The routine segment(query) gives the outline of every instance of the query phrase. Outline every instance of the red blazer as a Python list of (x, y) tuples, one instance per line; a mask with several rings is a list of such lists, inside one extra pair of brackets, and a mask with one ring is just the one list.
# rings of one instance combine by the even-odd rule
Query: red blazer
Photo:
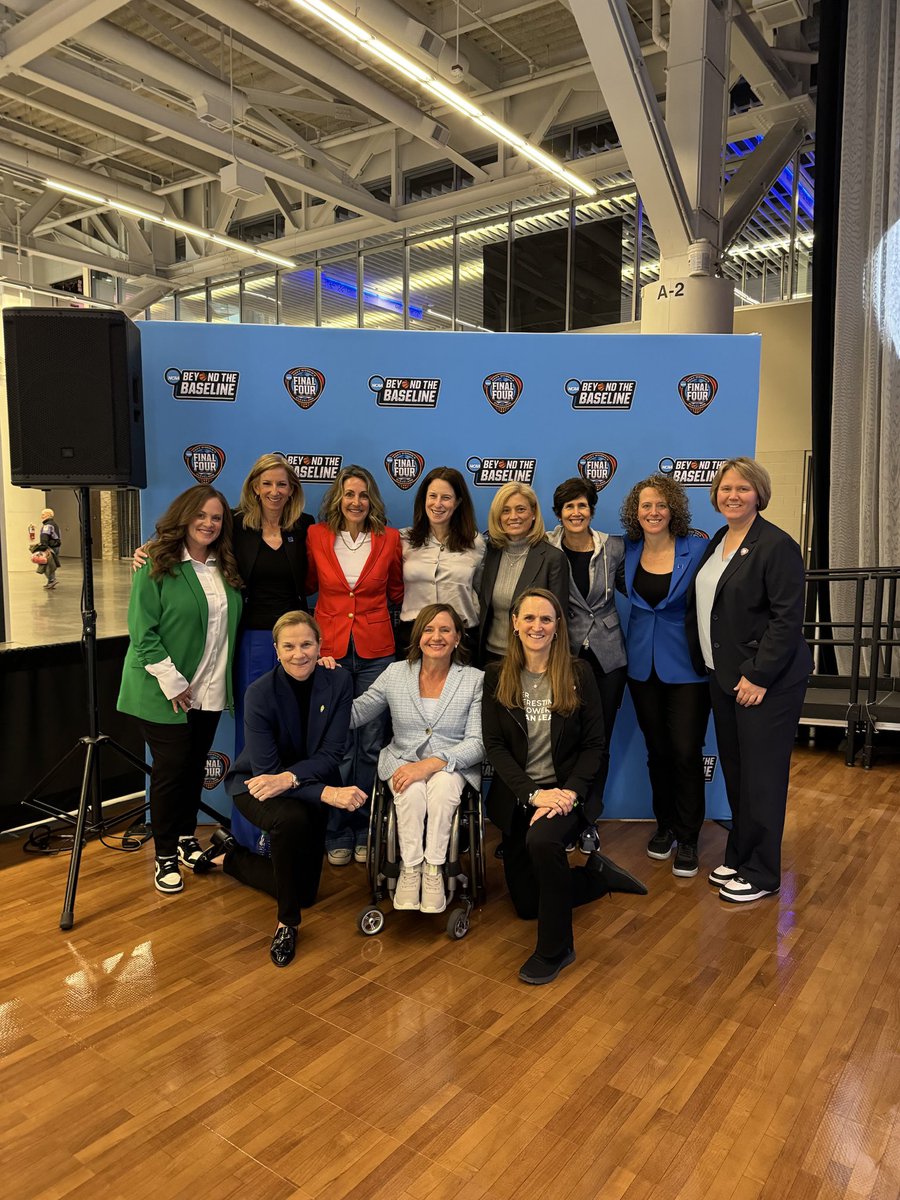
[(372, 535), (370, 552), (355, 588), (350, 590), (334, 550), (335, 533), (326, 525), (320, 523), (309, 528), (307, 536), (308, 571), (307, 592), (319, 592), (314, 615), (322, 633), (322, 654), (340, 658), (347, 654), (351, 634), (357, 654), (366, 659), (393, 655), (395, 648), (393, 629), (387, 603), (400, 604), (403, 596), (401, 537), (396, 529), (387, 527), (382, 534)]

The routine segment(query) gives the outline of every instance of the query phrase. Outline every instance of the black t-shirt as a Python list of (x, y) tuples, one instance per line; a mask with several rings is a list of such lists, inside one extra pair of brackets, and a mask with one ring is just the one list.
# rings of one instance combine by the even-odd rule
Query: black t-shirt
[(271, 630), (279, 617), (284, 613), (299, 607), (293, 578), (284, 544), (276, 550), (260, 538), (260, 547), (249, 579), (245, 581), (248, 599), (243, 614), (243, 626), (248, 629)]
[(647, 604), (654, 608), (658, 606), (667, 597), (670, 588), (672, 573), (656, 574), (647, 572), (639, 562), (634, 577), (634, 590)]
[(286, 677), (296, 700), (300, 716), (300, 736), (298, 743), (300, 750), (300, 759), (305, 759), (307, 755), (307, 733), (309, 718), (309, 711), (313, 680), (312, 674), (307, 680), (298, 681), (285, 672)]
[(582, 596), (587, 598), (590, 587), (590, 563), (594, 550), (580, 551), (569, 550), (563, 542), (562, 547), (570, 565), (573, 582)]

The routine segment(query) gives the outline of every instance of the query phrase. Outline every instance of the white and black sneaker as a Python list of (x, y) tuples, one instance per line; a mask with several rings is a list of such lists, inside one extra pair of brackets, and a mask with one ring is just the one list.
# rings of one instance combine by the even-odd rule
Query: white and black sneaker
[(198, 860), (202, 857), (203, 853), (201, 846), (198, 840), (195, 836), (187, 836), (178, 838), (177, 854), (179, 862), (183, 864), (190, 869), (194, 868)]
[(720, 898), (726, 901), (734, 903), (745, 903), (755, 901), (770, 895), (776, 894), (779, 889), (764, 889), (739, 876), (738, 875), (720, 888), (719, 893)]
[(675, 840), (674, 833), (669, 829), (658, 826), (655, 834), (649, 839), (646, 850), (648, 857), (657, 860), (666, 860), (670, 857)]
[(690, 878), (697, 875), (699, 868), (698, 848), (695, 844), (684, 842), (678, 842), (672, 869), (673, 875), (683, 878)]
[(581, 853), (587, 856), (600, 849), (600, 838), (599, 833), (595, 826), (590, 826), (581, 833), (578, 847)]
[(738, 870), (722, 865), (720, 865), (711, 872), (708, 877), (709, 884), (716, 888), (720, 888), (731, 881), (738, 877)]
[(178, 855), (156, 857), (154, 883), (156, 890), (164, 894), (174, 894), (182, 891), (184, 886), (179, 868)]

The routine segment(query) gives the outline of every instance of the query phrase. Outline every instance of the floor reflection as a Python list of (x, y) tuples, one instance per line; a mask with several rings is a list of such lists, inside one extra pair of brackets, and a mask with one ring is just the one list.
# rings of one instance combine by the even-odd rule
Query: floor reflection
[[(43, 576), (30, 572), (10, 572), (7, 641), (0, 643), (0, 650), (78, 641), (82, 635), (81, 598), (83, 574), (80, 559), (63, 558), (57, 577), (57, 589), (45, 590)], [(98, 615), (97, 628), (99, 638), (127, 634), (127, 613), (132, 575), (130, 561), (94, 561), (94, 607)]]

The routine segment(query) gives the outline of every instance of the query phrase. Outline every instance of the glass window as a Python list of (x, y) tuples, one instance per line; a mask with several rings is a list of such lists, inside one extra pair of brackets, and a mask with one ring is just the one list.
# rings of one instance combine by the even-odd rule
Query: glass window
[(358, 299), (357, 256), (351, 258), (339, 261), (323, 262), (320, 266), (321, 310), (321, 325), (325, 327), (358, 328)]
[(493, 331), (506, 331), (506, 303), (508, 268), (508, 218), (506, 212), (486, 225), (460, 228), (458, 240), (459, 274), (457, 305), (457, 316), (461, 329), (487, 329)]
[(206, 288), (190, 292), (180, 293), (176, 298), (176, 319), (180, 321), (186, 321), (203, 322), (207, 321), (207, 303)]
[(364, 253), (363, 259), (364, 280), (363, 301), (363, 323), (366, 328), (385, 329), (404, 329), (403, 292), (405, 256), (403, 243), (395, 243), (390, 247)]
[(169, 295), (161, 299), (150, 307), (148, 315), (150, 320), (173, 321), (176, 319), (175, 306), (175, 295)]
[(213, 286), (210, 290), (210, 320), (215, 323), (240, 323), (240, 288), (239, 283), (237, 279)]
[(276, 278), (274, 273), (270, 274), (253, 276), (244, 279), (241, 300), (241, 319), (242, 323), (273, 325), (277, 323), (278, 312), (276, 294)]
[(300, 326), (316, 326), (315, 291), (315, 268), (310, 264), (303, 269), (279, 272), (280, 296), (280, 322), (285, 325)]
[(414, 241), (409, 246), (409, 305), (410, 313), (409, 328), (416, 330), (453, 330), (453, 235), (449, 232), (442, 232), (438, 236)]

